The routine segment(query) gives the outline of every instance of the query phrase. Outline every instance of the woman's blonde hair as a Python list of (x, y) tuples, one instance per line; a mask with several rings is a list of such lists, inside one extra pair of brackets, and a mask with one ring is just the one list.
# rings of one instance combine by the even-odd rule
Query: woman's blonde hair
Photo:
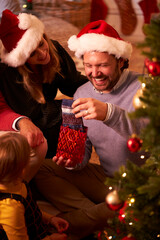
[(22, 135), (18, 133), (10, 132), (8, 132), (0, 136), (0, 183), (8, 183), (18, 179), (22, 177), (22, 173), (26, 166), (28, 165), (30, 157), (31, 149), (26, 138)]
[(43, 36), (44, 38), (47, 42), (49, 46), (49, 51), (51, 59), (49, 63), (45, 65), (39, 65), (39, 73), (35, 75), (33, 71), (32, 72), (27, 63), (25, 63), (25, 65), (19, 67), (18, 69), (23, 78), (23, 82), (24, 86), (30, 93), (35, 100), (40, 103), (45, 103), (45, 100), (42, 89), (42, 84), (45, 83), (51, 83), (53, 80), (56, 74), (56, 73), (60, 73), (60, 66), (59, 57), (57, 51), (52, 42), (47, 36), (45, 33)]

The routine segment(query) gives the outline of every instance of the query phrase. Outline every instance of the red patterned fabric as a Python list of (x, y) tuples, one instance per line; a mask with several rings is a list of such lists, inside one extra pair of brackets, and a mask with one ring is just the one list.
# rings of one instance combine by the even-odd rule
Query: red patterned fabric
[(56, 156), (59, 158), (61, 156), (65, 159), (71, 159), (76, 164), (81, 163), (83, 159), (85, 151), (85, 143), (87, 135), (87, 128), (85, 127), (82, 129), (71, 129), (70, 127), (61, 125), (58, 143), (57, 152)]
[(133, 1), (131, 0), (114, 0), (117, 5), (117, 6), (119, 10), (120, 17), (121, 23), (121, 32), (125, 35), (131, 35), (135, 29), (137, 25), (137, 17), (135, 11), (135, 9), (133, 7)]

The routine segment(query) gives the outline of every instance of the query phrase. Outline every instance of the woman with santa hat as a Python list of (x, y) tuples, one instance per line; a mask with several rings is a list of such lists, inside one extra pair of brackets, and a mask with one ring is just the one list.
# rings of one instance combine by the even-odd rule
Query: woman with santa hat
[[(14, 14), (9, 10), (3, 11), (0, 27), (0, 38), (2, 42), (0, 72), (0, 89), (8, 105), (16, 112), (26, 117), (21, 118), (16, 122), (15, 126), (22, 134), (26, 136), (31, 146), (34, 147), (40, 144), (46, 137), (48, 145), (47, 157), (52, 157), (56, 154), (57, 141), (62, 118), (61, 115), (61, 100), (55, 100), (58, 89), (64, 94), (70, 97), (72, 97), (77, 88), (87, 81), (86, 77), (81, 75), (76, 69), (74, 62), (69, 55), (57, 41), (49, 39), (45, 33), (44, 25), (36, 16), (25, 13), (20, 13), (18, 16)], [(0, 128), (3, 130), (0, 123)]]

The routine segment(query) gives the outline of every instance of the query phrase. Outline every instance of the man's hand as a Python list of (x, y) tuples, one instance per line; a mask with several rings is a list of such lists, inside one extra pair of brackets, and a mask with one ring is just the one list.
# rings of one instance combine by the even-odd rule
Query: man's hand
[(68, 168), (73, 167), (75, 167), (76, 164), (70, 159), (64, 159), (62, 156), (58, 158), (55, 156), (51, 159), (56, 163), (56, 164), (67, 168), (68, 166)]
[(72, 111), (75, 115), (76, 118), (82, 117), (87, 120), (92, 119), (101, 120), (101, 121), (105, 120), (107, 114), (108, 108), (108, 107), (107, 103), (104, 103), (98, 100), (91, 98), (80, 98), (76, 100), (75, 100), (72, 105), (73, 111)]
[(40, 144), (44, 142), (44, 137), (42, 132), (38, 127), (34, 125), (30, 119), (26, 118), (21, 118), (18, 123), (19, 125), (20, 133), (26, 137), (28, 141), (28, 142), (32, 148), (33, 148), (40, 145)]

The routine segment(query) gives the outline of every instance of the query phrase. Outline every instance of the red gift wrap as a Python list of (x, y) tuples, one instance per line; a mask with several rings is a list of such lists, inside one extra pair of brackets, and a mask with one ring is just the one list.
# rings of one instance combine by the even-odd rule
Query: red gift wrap
[(78, 129), (78, 130), (70, 128), (70, 127), (61, 125), (58, 142), (57, 151), (56, 157), (57, 155), (58, 159), (61, 155), (64, 159), (71, 159), (76, 164), (81, 163), (83, 159), (85, 151), (85, 144), (87, 136), (87, 128), (85, 127)]

